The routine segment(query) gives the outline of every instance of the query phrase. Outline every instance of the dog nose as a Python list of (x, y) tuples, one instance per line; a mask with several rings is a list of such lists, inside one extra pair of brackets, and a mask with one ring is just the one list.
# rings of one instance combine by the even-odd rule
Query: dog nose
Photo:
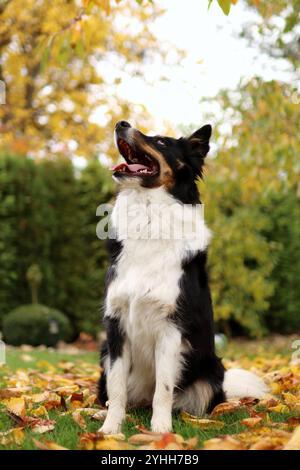
[(132, 126), (126, 121), (122, 120), (117, 123), (115, 127), (116, 127), (116, 130), (120, 130), (122, 129), (129, 128)]

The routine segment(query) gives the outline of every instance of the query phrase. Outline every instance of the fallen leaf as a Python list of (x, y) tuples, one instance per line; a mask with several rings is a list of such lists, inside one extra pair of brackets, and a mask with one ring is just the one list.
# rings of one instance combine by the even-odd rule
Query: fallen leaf
[(65, 447), (61, 446), (56, 443), (52, 441), (47, 440), (42, 442), (37, 440), (33, 438), (33, 441), (37, 448), (41, 450), (70, 450)]
[(230, 436), (227, 435), (221, 438), (215, 438), (208, 440), (204, 442), (204, 449), (207, 450), (246, 450), (246, 446), (243, 443), (236, 439)]
[(21, 418), (25, 417), (26, 412), (26, 408), (25, 399), (22, 397), (13, 397), (8, 399), (7, 399), (2, 402), (6, 407), (8, 411)]
[(34, 361), (34, 357), (28, 354), (22, 354), (21, 357), (22, 361), (27, 362), (32, 362)]
[(235, 401), (231, 402), (226, 402), (218, 404), (213, 410), (211, 414), (211, 416), (218, 416), (226, 413), (230, 413), (234, 412), (239, 409), (241, 409), (241, 406), (239, 402)]
[(240, 404), (246, 406), (252, 406), (256, 405), (259, 401), (259, 399), (252, 397), (243, 397), (245, 398), (241, 398), (239, 401)]
[(15, 428), (5, 432), (0, 432), (0, 445), (6, 446), (15, 444), (20, 446), (23, 442), (24, 438), (24, 432), (23, 428)]
[(220, 429), (224, 427), (224, 423), (221, 421), (199, 418), (190, 414), (185, 412), (181, 412), (180, 416), (183, 421), (195, 427), (197, 427), (203, 429)]
[(277, 439), (279, 438), (265, 437), (258, 441), (250, 447), (250, 450), (278, 450), (282, 448), (282, 441)]
[(122, 433), (116, 433), (118, 434), (103, 435), (103, 439), (112, 439), (120, 441), (125, 441), (126, 439), (125, 435)]
[(130, 450), (134, 448), (125, 442), (121, 442), (117, 440), (113, 439), (102, 439), (104, 440), (96, 441), (95, 445), (95, 449), (98, 450), (111, 450), (109, 451), (118, 450)]
[(154, 448), (163, 450), (164, 449), (170, 450), (174, 450), (183, 449), (182, 444), (184, 440), (183, 440), (182, 436), (179, 436), (173, 433), (166, 433), (161, 436), (160, 440), (155, 440), (154, 443)]
[(278, 404), (278, 405), (271, 407), (268, 408), (268, 410), (273, 412), (280, 413), (288, 412), (289, 410), (289, 409), (286, 405), (282, 404)]
[(53, 420), (44, 420), (40, 419), (35, 422), (32, 422), (30, 425), (31, 430), (36, 433), (40, 434), (48, 432), (54, 430), (56, 422)]
[(250, 428), (252, 428), (258, 425), (262, 420), (262, 418), (260, 417), (254, 417), (250, 418), (247, 418), (240, 421), (240, 423)]
[(0, 400), (13, 397), (18, 397), (22, 396), (26, 392), (31, 390), (31, 386), (27, 386), (23, 385), (25, 386), (11, 387), (0, 389)]
[(300, 426), (298, 426), (294, 431), (291, 437), (284, 447), (283, 450), (300, 450)]
[(138, 434), (131, 436), (128, 440), (128, 441), (130, 444), (139, 445), (146, 444), (151, 442), (158, 441), (162, 439), (162, 434), (156, 434), (152, 433), (151, 435), (147, 434)]
[(31, 410), (30, 412), (31, 416), (38, 417), (44, 416), (45, 417), (48, 419), (49, 418), (47, 409), (43, 406), (38, 406), (40, 407)]
[(81, 429), (85, 430), (86, 428), (86, 424), (84, 419), (82, 415), (80, 410), (75, 410), (77, 411), (72, 412), (72, 417), (75, 422)]

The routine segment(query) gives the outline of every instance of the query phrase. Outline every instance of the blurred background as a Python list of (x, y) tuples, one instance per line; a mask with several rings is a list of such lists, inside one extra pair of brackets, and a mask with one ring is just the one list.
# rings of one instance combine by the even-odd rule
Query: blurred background
[(67, 341), (95, 337), (101, 329), (100, 314), (104, 276), (107, 263), (104, 242), (96, 237), (97, 205), (113, 200), (115, 188), (108, 169), (118, 158), (113, 142), (113, 129), (117, 120), (125, 118), (144, 132), (180, 136), (208, 122), (214, 126), (213, 142), (205, 173), (205, 181), (199, 184), (207, 222), (214, 234), (210, 250), (209, 267), (215, 312), (216, 330), (227, 335), (258, 338), (273, 332), (296, 333), (300, 331), (300, 204), (299, 65), (300, 59), (299, 22), (300, 0), (235, 0), (231, 1), (181, 0), (55, 0), (0, 0), (0, 7), (0, 295), (0, 330), (5, 341), (11, 344), (54, 345), (60, 340)]

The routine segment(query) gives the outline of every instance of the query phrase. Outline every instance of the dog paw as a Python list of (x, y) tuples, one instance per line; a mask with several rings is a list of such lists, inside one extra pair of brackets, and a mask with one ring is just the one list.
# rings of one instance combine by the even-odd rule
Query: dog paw
[(113, 425), (115, 426), (109, 425), (105, 425), (105, 424), (97, 431), (107, 435), (115, 434), (119, 434), (121, 430), (121, 425)]
[(152, 420), (151, 423), (151, 428), (152, 432), (159, 433), (167, 433), (172, 432), (172, 424), (170, 420), (164, 420), (158, 419), (160, 420)]

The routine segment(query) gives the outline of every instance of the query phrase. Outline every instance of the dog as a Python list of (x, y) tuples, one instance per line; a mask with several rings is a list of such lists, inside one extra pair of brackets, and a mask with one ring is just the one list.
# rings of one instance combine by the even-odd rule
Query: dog
[(197, 180), (202, 177), (204, 162), (209, 150), (209, 145), (212, 129), (210, 125), (205, 125), (188, 137), (178, 139), (162, 136), (147, 136), (124, 121), (119, 121), (115, 128), (115, 142), (124, 162), (113, 167), (113, 179), (118, 183), (119, 189), (114, 208), (111, 215), (112, 237), (108, 240), (110, 259), (110, 266), (107, 273), (104, 309), (104, 322), (108, 339), (103, 345), (101, 355), (102, 373), (99, 384), (99, 401), (104, 406), (108, 404), (106, 419), (100, 431), (106, 434), (114, 434), (120, 432), (127, 405), (136, 406), (152, 403), (151, 430), (163, 434), (172, 430), (172, 410), (184, 410), (194, 415), (201, 416), (212, 411), (216, 405), (232, 397), (252, 396), (260, 398), (268, 391), (263, 381), (252, 373), (239, 369), (226, 370), (215, 352), (212, 302), (206, 268), (207, 250), (211, 235), (205, 223), (198, 189)]

